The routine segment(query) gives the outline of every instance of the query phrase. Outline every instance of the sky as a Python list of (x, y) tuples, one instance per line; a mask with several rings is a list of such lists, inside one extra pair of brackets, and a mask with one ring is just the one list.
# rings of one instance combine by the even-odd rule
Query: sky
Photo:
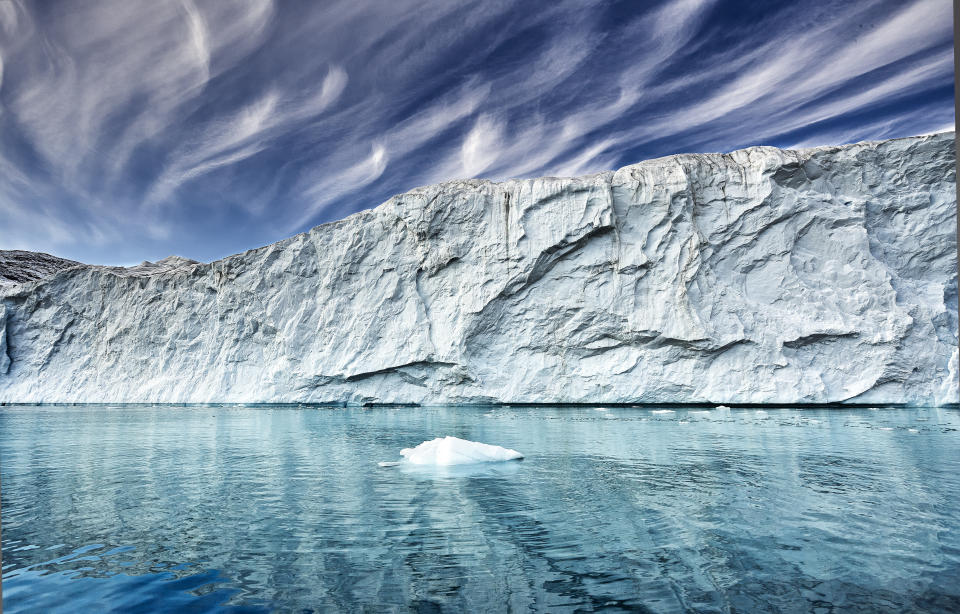
[(950, 0), (809, 0), (802, 2), (711, 0), (612, 1), (296, 0), (0, 0), (0, 248), (42, 251), (88, 263), (129, 265), (174, 254), (205, 261), (261, 246), (382, 203), (391, 196), (426, 184), (471, 177), (496, 179), (587, 174), (673, 153), (729, 151), (752, 145), (807, 147), (953, 130), (954, 120), (952, 9)]

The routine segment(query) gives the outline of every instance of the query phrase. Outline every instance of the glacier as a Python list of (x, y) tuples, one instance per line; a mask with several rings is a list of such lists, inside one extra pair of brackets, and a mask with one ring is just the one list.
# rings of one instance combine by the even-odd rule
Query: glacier
[(454, 181), (413, 190), (366, 210), (265, 247), (206, 264), (175, 257), (130, 268), (72, 265), (39, 278), (0, 285), (0, 402), (288, 402), (349, 404), (598, 403), (865, 403), (946, 404), (958, 402), (957, 217), (954, 134), (950, 133), (800, 150), (754, 147), (729, 153), (668, 156), (585, 177)]

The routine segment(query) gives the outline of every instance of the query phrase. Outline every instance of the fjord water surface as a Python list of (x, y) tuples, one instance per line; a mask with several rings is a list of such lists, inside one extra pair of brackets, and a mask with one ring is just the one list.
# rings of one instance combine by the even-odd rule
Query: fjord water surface
[[(683, 409), (555, 407), (329, 409), (285, 407), (40, 407), (0, 407), (0, 467), (2, 474), (3, 606), (7, 612), (499, 611), (800, 612), (950, 612), (960, 608), (960, 414), (949, 409)], [(445, 434), (495, 444), (524, 452), (525, 461), (448, 468), (378, 467), (377, 462), (399, 460), (399, 450)]]

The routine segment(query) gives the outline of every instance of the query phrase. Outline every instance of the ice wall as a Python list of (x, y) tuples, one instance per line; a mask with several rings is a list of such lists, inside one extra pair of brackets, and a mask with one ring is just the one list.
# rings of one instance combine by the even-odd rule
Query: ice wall
[(9, 368), (0, 367), (0, 401), (66, 402), (81, 401), (416, 403), (530, 402), (934, 403), (957, 402), (957, 314), (955, 161), (953, 133), (797, 151), (760, 147), (723, 154), (670, 156), (591, 176), (507, 181), (458, 181), (416, 189), (371, 209), (268, 246), (207, 264), (178, 259), (136, 269), (76, 268), (0, 290)]

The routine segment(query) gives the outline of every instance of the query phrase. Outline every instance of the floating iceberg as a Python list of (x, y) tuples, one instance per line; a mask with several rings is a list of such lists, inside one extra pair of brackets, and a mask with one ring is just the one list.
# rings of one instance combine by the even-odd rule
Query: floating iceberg
[[(450, 436), (423, 442), (415, 447), (401, 450), (401, 454), (408, 463), (420, 465), (448, 466), (523, 459), (523, 454), (514, 450), (488, 444), (466, 440)], [(390, 466), (397, 463), (381, 462), (380, 466)]]

